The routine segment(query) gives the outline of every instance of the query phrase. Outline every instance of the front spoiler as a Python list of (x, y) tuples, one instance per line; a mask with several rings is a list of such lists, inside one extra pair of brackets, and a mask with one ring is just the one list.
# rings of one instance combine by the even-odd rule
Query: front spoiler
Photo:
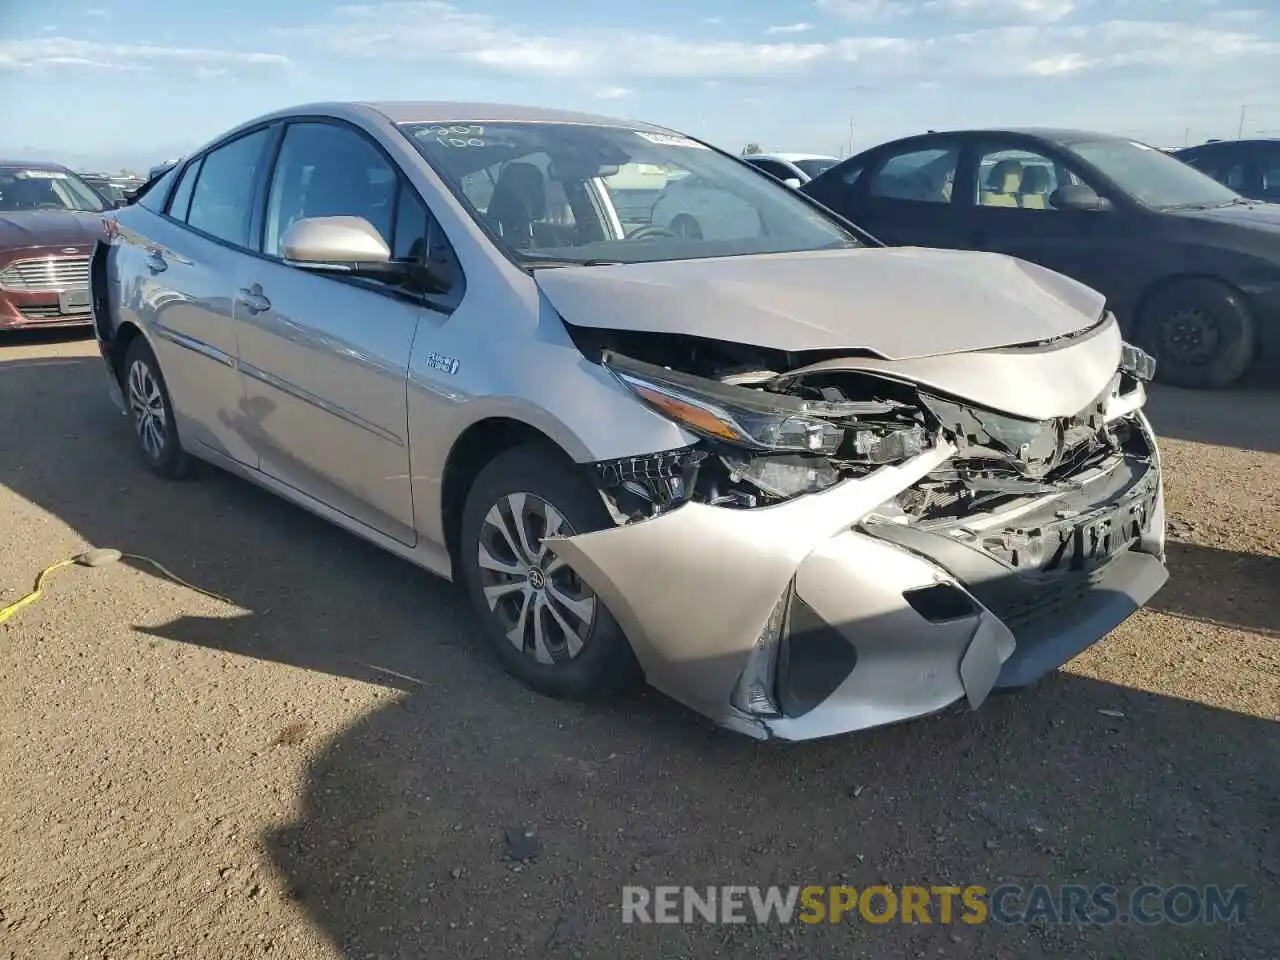
[[(912, 460), (786, 503), (746, 511), (690, 503), (649, 520), (549, 542), (611, 609), (627, 635), (651, 685), (726, 727), (763, 739), (804, 740), (893, 723), (935, 713), (961, 701), (976, 709), (994, 689), (1022, 685), (1057, 667), (1106, 634), (1149, 599), (1164, 583), (1162, 485), (1142, 538), (1106, 568), (1105, 577), (1092, 585), (1083, 603), (1037, 627), (1041, 635), (1013, 629), (969, 591), (962, 578), (935, 557), (858, 528), (867, 515), (951, 457), (956, 449), (946, 442)], [(779, 600), (788, 590), (829, 633), (834, 632), (856, 650), (855, 664), (824, 691), (820, 702), (792, 715), (772, 717), (749, 714), (732, 705), (733, 690)], [(928, 619), (905, 600), (904, 593), (944, 584), (968, 597), (974, 609), (966, 617)]]

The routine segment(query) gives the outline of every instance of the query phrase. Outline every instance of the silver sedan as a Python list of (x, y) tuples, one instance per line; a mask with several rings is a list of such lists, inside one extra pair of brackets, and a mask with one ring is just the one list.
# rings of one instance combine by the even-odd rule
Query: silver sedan
[[(1152, 360), (1126, 344), (1101, 295), (1032, 263), (992, 254), (887, 247), (742, 160), (669, 129), (593, 116), (469, 103), (318, 104), (269, 114), (238, 127), (191, 154), (106, 221), (90, 270), (95, 327), (113, 396), (134, 425), (141, 456), (159, 476), (179, 478), (204, 461), (237, 473), (436, 574), (462, 582), (500, 663), (535, 690), (566, 699), (605, 696), (638, 677), (727, 727), (761, 738), (804, 739), (886, 724), (965, 704), (976, 709), (993, 690), (1026, 686), (1102, 638), (1164, 584), (1164, 506), (1158, 447), (1142, 411)], [(721, 194), (735, 211), (732, 229), (673, 231), (644, 212), (658, 181)]]

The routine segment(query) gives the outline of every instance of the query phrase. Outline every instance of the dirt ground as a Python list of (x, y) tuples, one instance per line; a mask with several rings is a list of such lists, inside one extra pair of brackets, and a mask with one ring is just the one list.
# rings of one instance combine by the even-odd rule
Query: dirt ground
[[(1277, 958), (1280, 945), (1280, 394), (1260, 387), (1212, 395), (1158, 389), (1149, 407), (1164, 441), (1171, 525), (1170, 582), (1149, 608), (1038, 687), (967, 712), (805, 745), (763, 745), (719, 731), (652, 692), (594, 709), (541, 699), (508, 680), (473, 639), (474, 627), (454, 589), (243, 483), (221, 475), (174, 486), (151, 477), (135, 458), (126, 422), (112, 410), (92, 341), (45, 337), (0, 346), (0, 606), (26, 593), (37, 570), (95, 544), (151, 557), (229, 605), (168, 582), (140, 562), (59, 571), (44, 597), (0, 631), (0, 959), (568, 957), (606, 960), (700, 958), (972, 957)], [(1247, 924), (1138, 927), (911, 925), (622, 925), (619, 905), (624, 884), (847, 884), (1213, 884), (1248, 887)], [(529, 864), (504, 857), (505, 829), (533, 828), (541, 851)]]

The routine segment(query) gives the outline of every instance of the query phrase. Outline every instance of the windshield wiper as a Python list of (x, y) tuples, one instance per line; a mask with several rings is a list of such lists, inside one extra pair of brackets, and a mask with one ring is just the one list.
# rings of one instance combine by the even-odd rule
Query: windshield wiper
[(604, 259), (583, 259), (547, 257), (538, 257), (534, 258), (520, 258), (521, 265), (527, 268), (570, 266), (590, 266), (619, 265), (623, 261)]

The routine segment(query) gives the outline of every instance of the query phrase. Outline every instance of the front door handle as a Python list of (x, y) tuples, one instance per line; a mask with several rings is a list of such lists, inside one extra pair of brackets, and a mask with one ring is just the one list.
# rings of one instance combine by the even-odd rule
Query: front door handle
[(153, 249), (148, 251), (145, 261), (147, 269), (153, 274), (164, 272), (167, 268), (167, 262), (159, 250)]
[(271, 302), (264, 294), (260, 285), (256, 283), (248, 288), (241, 288), (240, 293), (242, 301), (251, 314), (257, 314), (271, 309)]

